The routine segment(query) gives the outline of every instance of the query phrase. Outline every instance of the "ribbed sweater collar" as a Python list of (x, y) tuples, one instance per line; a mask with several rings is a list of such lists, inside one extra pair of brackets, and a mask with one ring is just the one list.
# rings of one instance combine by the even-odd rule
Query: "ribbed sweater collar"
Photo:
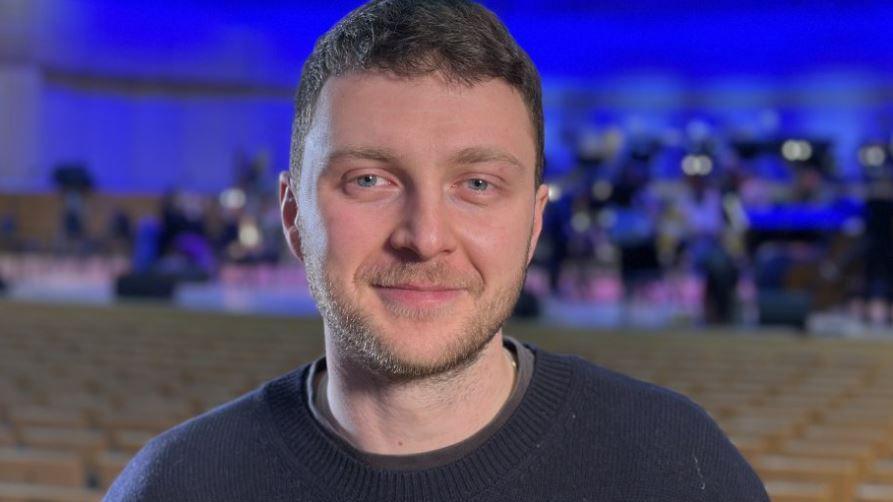
[(565, 407), (572, 380), (572, 368), (568, 360), (531, 347), (535, 354), (534, 374), (523, 400), (509, 420), (474, 452), (457, 461), (434, 469), (394, 471), (374, 469), (363, 462), (350, 445), (328, 434), (314, 419), (308, 406), (304, 382), (309, 370), (308, 365), (269, 383), (262, 389), (262, 398), (267, 406), (276, 430), (299, 469), (311, 475), (316, 485), (332, 494), (333, 499), (406, 501), (429, 500), (465, 500), (490, 487), (509, 473), (541, 445), (548, 430)]

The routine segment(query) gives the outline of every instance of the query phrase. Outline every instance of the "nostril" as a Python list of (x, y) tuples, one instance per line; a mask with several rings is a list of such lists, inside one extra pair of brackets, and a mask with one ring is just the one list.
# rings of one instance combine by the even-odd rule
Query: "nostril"
[(395, 250), (416, 259), (425, 260), (451, 250), (453, 246), (453, 239), (449, 227), (442, 221), (436, 218), (413, 218), (408, 222), (398, 227), (391, 236), (390, 243)]

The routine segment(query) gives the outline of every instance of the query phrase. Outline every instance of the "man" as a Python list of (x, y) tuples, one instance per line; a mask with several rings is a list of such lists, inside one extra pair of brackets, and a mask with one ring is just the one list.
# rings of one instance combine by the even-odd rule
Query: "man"
[(107, 500), (263, 501), (582, 501), (767, 501), (759, 479), (704, 411), (677, 394), (612, 373), (574, 357), (555, 355), (503, 337), (502, 326), (517, 299), (540, 231), (548, 191), (542, 183), (543, 127), (540, 81), (533, 65), (493, 14), (475, 3), (452, 0), (378, 0), (357, 8), (319, 40), (303, 71), (297, 98), (290, 173), (280, 176), (280, 198), (284, 232), (291, 249), (304, 264), (325, 325), (325, 357), (154, 439), (136, 456), (111, 489)]

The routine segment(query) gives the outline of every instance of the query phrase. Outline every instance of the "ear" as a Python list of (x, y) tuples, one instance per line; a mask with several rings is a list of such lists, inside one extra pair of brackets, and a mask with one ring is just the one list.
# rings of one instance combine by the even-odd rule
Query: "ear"
[(549, 188), (546, 183), (542, 183), (536, 190), (535, 195), (533, 221), (533, 225), (531, 233), (527, 263), (529, 265), (534, 255), (537, 243), (542, 230), (544, 210), (548, 201)]
[(279, 195), (281, 222), (284, 236), (291, 252), (297, 259), (303, 261), (300, 236), (297, 222), (298, 212), (297, 198), (296, 198), (289, 173), (286, 171), (281, 171), (279, 177)]

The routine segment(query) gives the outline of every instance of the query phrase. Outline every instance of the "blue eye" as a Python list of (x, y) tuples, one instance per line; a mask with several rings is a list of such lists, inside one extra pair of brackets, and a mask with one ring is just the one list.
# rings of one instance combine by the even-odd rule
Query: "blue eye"
[(358, 186), (365, 187), (375, 187), (378, 183), (379, 177), (375, 175), (363, 175), (356, 178), (355, 181)]
[(467, 183), (469, 188), (473, 189), (472, 190), (481, 192), (485, 191), (490, 187), (490, 183), (488, 181), (481, 179), (470, 179)]

